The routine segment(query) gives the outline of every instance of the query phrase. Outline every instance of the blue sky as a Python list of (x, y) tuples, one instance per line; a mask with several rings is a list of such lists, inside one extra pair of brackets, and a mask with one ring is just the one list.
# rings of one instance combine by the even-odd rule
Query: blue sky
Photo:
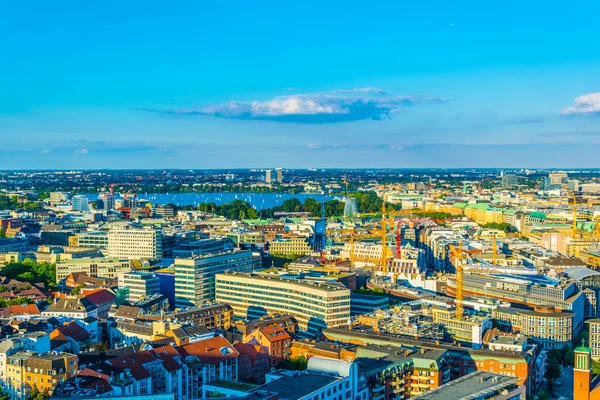
[(124, 168), (367, 167), (595, 167), (600, 148), (600, 47), (597, 32), (598, 1), (502, 1), (357, 2), (319, 1), (263, 1), (99, 2), (5, 2), (0, 5), (0, 169), (43, 169)]

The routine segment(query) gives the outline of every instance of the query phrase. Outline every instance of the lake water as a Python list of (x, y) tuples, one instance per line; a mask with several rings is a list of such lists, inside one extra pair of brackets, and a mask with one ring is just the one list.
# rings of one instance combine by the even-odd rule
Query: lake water
[[(228, 203), (236, 199), (248, 202), (256, 209), (260, 210), (280, 205), (287, 199), (296, 198), (303, 203), (306, 198), (313, 198), (318, 201), (323, 200), (323, 195), (319, 194), (287, 194), (265, 193), (188, 193), (166, 194), (148, 194), (138, 193), (138, 200), (147, 200), (154, 204), (165, 204), (172, 203), (180, 206), (191, 205), (196, 206), (202, 203), (209, 202), (217, 204)], [(341, 200), (342, 198), (338, 196), (325, 195), (326, 200), (336, 199)], [(92, 200), (96, 200), (99, 194), (89, 194), (85, 196)], [(121, 197), (116, 195), (117, 198)]]

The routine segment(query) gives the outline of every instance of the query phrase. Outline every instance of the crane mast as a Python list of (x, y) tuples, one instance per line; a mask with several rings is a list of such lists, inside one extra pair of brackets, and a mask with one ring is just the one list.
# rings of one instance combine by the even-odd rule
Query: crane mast
[(382, 251), (381, 258), (381, 270), (384, 277), (387, 275), (387, 231), (386, 210), (385, 201), (384, 199), (382, 206), (381, 234), (382, 247), (381, 250)]

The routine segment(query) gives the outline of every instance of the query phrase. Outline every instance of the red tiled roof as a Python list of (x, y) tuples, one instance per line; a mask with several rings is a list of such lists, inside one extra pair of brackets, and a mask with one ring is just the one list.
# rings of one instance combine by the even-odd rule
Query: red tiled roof
[(259, 330), (270, 342), (274, 342), (292, 339), (283, 328), (278, 325), (274, 325), (270, 325), (265, 327), (260, 328)]
[(20, 315), (41, 315), (39, 308), (34, 304), (24, 304), (22, 305), (12, 305), (8, 307), (0, 309), (0, 316), (4, 317)]
[(239, 355), (244, 355), (248, 357), (253, 360), (257, 359), (259, 354), (268, 355), (266, 351), (262, 346), (246, 343), (235, 343), (234, 348), (241, 354)]
[(240, 355), (235, 348), (231, 344), (231, 343), (221, 336), (215, 336), (217, 337), (210, 338), (186, 345), (177, 347), (178, 352), (184, 357), (193, 356), (197, 357), (201, 362), (214, 364), (218, 363), (224, 359), (231, 359), (236, 358)]
[(70, 337), (72, 339), (79, 342), (85, 340), (89, 338), (89, 333), (76, 323), (72, 322), (67, 325), (64, 325), (55, 329), (51, 335), (51, 339), (56, 340), (65, 340)]
[(90, 293), (86, 292), (83, 298), (85, 298), (93, 304), (97, 306), (111, 302), (112, 302), (117, 298), (114, 294), (109, 291), (105, 289), (97, 289)]

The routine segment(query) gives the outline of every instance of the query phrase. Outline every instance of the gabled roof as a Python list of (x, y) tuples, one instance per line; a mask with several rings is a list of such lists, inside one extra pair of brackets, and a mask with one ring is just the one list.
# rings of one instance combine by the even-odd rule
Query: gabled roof
[(259, 331), (271, 342), (276, 342), (284, 340), (288, 340), (292, 338), (288, 334), (281, 326), (277, 325), (271, 325), (259, 328)]
[(89, 293), (85, 293), (84, 298), (91, 302), (93, 305), (99, 306), (107, 303), (111, 303), (115, 301), (116, 297), (113, 293), (105, 289), (98, 289)]
[(175, 349), (184, 357), (194, 356), (198, 358), (201, 362), (213, 364), (218, 363), (224, 359), (232, 359), (237, 358), (239, 354), (229, 341), (219, 335), (215, 337), (203, 340), (186, 345), (180, 346)]

